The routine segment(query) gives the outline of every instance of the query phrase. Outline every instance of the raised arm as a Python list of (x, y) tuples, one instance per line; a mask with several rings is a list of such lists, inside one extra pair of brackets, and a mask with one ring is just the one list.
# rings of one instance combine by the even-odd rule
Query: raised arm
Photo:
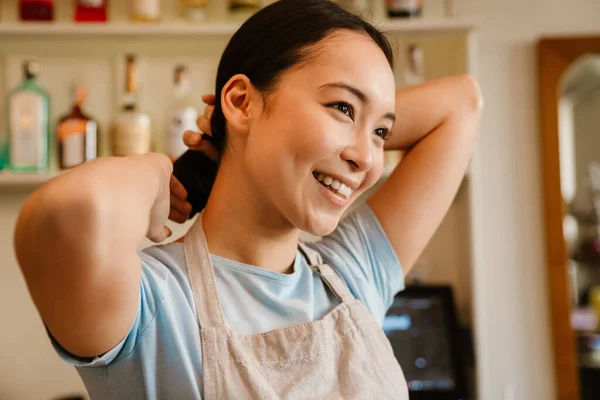
[(164, 226), (169, 210), (169, 180), (173, 166), (166, 156), (149, 154), (117, 158), (100, 159), (75, 168), (54, 179), (32, 194), (26, 202), (18, 218), (15, 234), (15, 251), (32, 298), (46, 326), (59, 343), (69, 352), (82, 357), (90, 357), (102, 354), (114, 347), (127, 333), (133, 323), (138, 308), (141, 272), (137, 248), (146, 236), (155, 241), (162, 241), (170, 233)]
[(367, 201), (383, 227), (406, 273), (415, 263), (444, 217), (460, 185), (469, 162), (479, 127), (483, 106), (482, 97), (477, 82), (467, 74), (433, 81), (396, 91), (396, 122), (392, 135), (385, 145), (387, 150), (407, 150), (406, 155), (387, 180)]

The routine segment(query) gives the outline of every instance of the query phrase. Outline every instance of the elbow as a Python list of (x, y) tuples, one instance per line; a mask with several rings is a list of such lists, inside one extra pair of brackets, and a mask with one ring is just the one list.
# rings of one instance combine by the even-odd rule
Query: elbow
[(464, 97), (466, 101), (466, 108), (471, 112), (477, 114), (481, 114), (483, 110), (484, 106), (484, 101), (480, 85), (473, 75), (467, 74), (459, 76), (461, 84), (464, 88)]

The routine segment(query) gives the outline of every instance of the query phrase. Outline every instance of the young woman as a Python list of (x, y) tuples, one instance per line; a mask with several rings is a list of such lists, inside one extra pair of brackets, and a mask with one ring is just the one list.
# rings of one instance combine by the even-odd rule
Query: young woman
[[(483, 103), (476, 83), (468, 76), (450, 77), (396, 92), (392, 68), (392, 51), (386, 39), (374, 27), (325, 0), (280, 0), (251, 17), (232, 38), (220, 61), (210, 130), (206, 116), (198, 122), (216, 138), (216, 150), (205, 146), (197, 134), (187, 133), (187, 145), (220, 155), (219, 169), (209, 200), (183, 241), (136, 251), (145, 236), (159, 243), (169, 235), (166, 219), (183, 220), (190, 210), (185, 191), (174, 179), (170, 188), (172, 165), (166, 156), (155, 154), (99, 159), (68, 171), (36, 191), (26, 202), (16, 225), (15, 248), (27, 284), (57, 352), (78, 370), (92, 398), (253, 399), (408, 399), (406, 382), (380, 325), (394, 295), (403, 288), (403, 278), (424, 248), (449, 207), (465, 171), (477, 133)], [(344, 211), (381, 177), (384, 149), (408, 149), (407, 156), (370, 200), (339, 222)], [(326, 237), (318, 243), (299, 243), (300, 230)]]

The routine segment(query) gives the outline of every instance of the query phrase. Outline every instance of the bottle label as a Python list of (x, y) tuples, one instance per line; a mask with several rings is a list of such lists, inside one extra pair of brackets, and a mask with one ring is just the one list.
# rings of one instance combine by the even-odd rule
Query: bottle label
[(44, 100), (40, 94), (30, 91), (24, 91), (13, 95), (10, 101), (9, 131), (10, 139), (10, 157), (9, 162), (11, 166), (20, 167), (31, 167), (46, 168), (48, 160), (48, 137), (46, 128), (47, 124), (47, 117), (45, 107)]
[(103, 8), (104, 6), (104, 0), (78, 0), (78, 2), (79, 6), (87, 8)]
[(134, 18), (148, 19), (149, 20), (158, 19), (160, 16), (160, 0), (130, 0), (131, 13)]
[(113, 127), (113, 154), (116, 156), (126, 156), (132, 154), (144, 154), (150, 152), (151, 148), (151, 133), (150, 124), (141, 123), (133, 121), (122, 121), (117, 123)]
[(392, 11), (413, 11), (418, 9), (422, 5), (422, 0), (387, 0), (388, 9)]
[(170, 117), (167, 133), (166, 153), (173, 159), (177, 158), (185, 152), (187, 148), (183, 141), (183, 135), (186, 130), (197, 130), (196, 119), (197, 121), (197, 112), (194, 108), (190, 107), (189, 108), (181, 109), (173, 111)]
[(59, 125), (58, 133), (61, 150), (60, 156), (62, 168), (70, 168), (85, 162), (96, 158), (97, 150), (97, 126), (95, 122), (82, 119), (70, 119)]

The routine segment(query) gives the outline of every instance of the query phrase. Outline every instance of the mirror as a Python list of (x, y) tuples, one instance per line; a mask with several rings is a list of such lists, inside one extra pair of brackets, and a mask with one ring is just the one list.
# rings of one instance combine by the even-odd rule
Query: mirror
[(571, 326), (574, 330), (577, 352), (579, 383), (582, 399), (598, 398), (600, 394), (600, 220), (600, 128), (600, 55), (584, 55), (575, 61), (563, 75), (559, 88), (560, 97), (558, 106), (559, 128), (559, 150), (561, 191), (565, 205), (565, 214), (563, 220), (563, 231), (567, 255), (567, 270), (569, 287), (571, 314)]
[(544, 175), (544, 193), (546, 250), (548, 269), (548, 294), (554, 350), (554, 366), (558, 399), (588, 400), (600, 398), (600, 37), (567, 37), (543, 39), (538, 44), (539, 68), (540, 124), (542, 144), (542, 168)]

